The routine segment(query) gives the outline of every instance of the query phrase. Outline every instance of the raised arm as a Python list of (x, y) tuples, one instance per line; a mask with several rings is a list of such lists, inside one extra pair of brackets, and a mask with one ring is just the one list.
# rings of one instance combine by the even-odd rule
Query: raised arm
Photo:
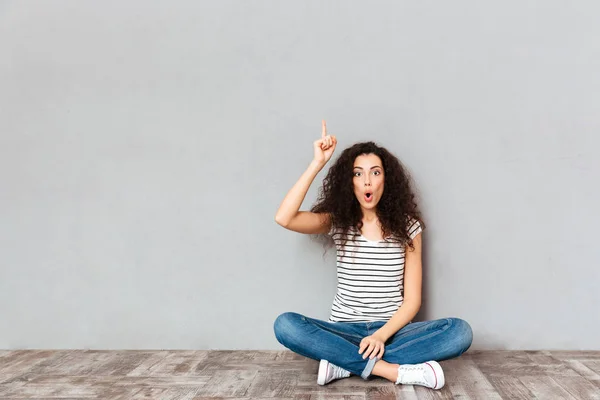
[(298, 211), (311, 184), (318, 173), (324, 167), (331, 157), (336, 146), (337, 141), (335, 136), (327, 135), (325, 120), (322, 120), (322, 137), (313, 142), (314, 154), (314, 158), (309, 165), (307, 169), (289, 191), (282, 202), (275, 216), (275, 220), (278, 224), (287, 229), (301, 233), (310, 234), (323, 233), (327, 233), (330, 227), (330, 218), (329, 214), (319, 213), (315, 213), (307, 211)]

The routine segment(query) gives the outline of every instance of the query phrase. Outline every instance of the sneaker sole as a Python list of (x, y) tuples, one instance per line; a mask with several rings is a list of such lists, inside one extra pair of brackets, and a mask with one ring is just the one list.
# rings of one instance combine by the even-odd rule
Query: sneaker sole
[(326, 375), (329, 362), (326, 360), (322, 359), (320, 362), (318, 372), (318, 376), (317, 383), (320, 385), (325, 385)]

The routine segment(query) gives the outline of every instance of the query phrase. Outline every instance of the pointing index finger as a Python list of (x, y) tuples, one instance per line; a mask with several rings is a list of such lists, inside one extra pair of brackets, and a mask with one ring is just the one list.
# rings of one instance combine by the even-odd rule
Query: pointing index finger
[(327, 134), (326, 124), (325, 120), (322, 120), (322, 137), (325, 137)]

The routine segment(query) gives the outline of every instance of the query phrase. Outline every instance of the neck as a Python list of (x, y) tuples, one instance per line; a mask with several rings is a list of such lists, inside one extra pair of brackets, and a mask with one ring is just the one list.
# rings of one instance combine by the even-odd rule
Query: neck
[(378, 218), (375, 209), (366, 209), (362, 208), (363, 220), (365, 222), (366, 222), (370, 223), (378, 220)]

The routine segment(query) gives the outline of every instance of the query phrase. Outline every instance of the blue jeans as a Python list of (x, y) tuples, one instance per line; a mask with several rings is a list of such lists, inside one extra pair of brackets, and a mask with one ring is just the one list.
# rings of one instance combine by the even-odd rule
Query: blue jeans
[[(296, 353), (315, 360), (324, 359), (366, 379), (370, 376), (375, 364), (380, 358), (376, 357), (363, 359), (363, 354), (358, 353), (361, 340), (365, 337), (371, 335), (388, 321), (356, 322), (330, 322), (312, 318), (293, 312), (285, 312), (277, 317), (274, 323), (275, 336), (282, 345)], [(465, 321), (458, 318), (444, 318), (430, 321), (408, 323), (385, 342), (385, 351), (382, 359), (388, 363), (399, 364), (415, 364), (433, 360), (439, 361), (456, 357), (467, 351), (471, 344), (473, 336), (471, 326)]]

